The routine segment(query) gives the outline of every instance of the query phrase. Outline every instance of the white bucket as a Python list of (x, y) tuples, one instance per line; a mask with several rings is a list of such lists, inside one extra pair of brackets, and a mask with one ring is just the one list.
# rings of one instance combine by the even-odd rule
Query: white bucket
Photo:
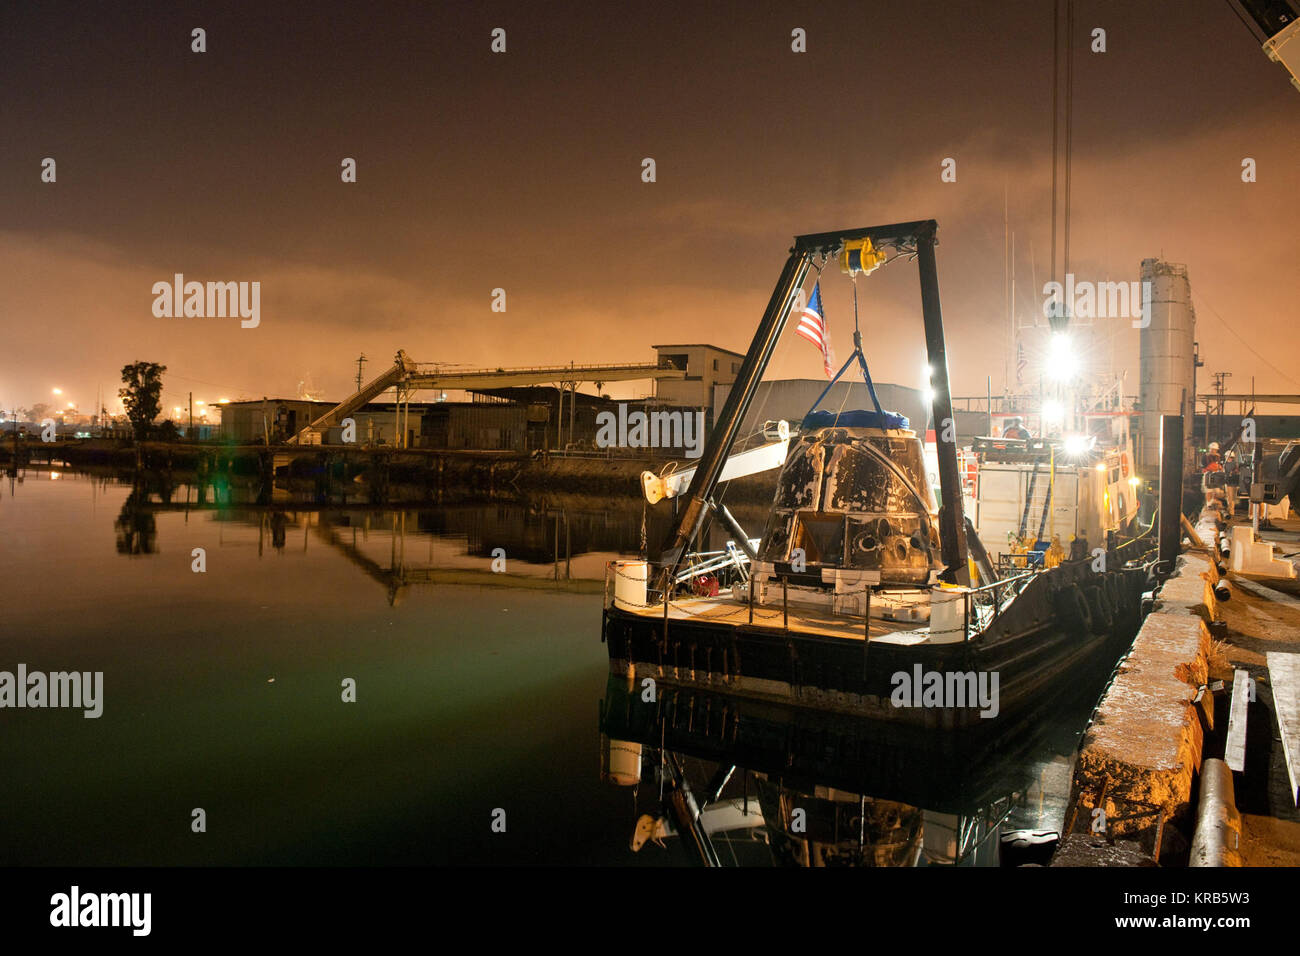
[(642, 747), (640, 743), (609, 739), (607, 780), (618, 786), (635, 786), (641, 782)]
[(930, 634), (929, 643), (953, 643), (966, 641), (966, 605), (965, 600), (969, 589), (956, 587), (932, 587), (930, 594)]
[(612, 563), (615, 578), (614, 589), (614, 605), (621, 609), (634, 611), (644, 609), (647, 605), (647, 581), (648, 563), (644, 561), (616, 561)]

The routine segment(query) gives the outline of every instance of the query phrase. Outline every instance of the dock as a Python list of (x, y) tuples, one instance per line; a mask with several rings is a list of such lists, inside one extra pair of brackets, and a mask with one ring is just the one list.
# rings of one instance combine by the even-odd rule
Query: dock
[[(1240, 816), (1240, 846), (1226, 847), (1217, 861), (1192, 865), (1300, 865), (1300, 581), (1232, 571), (1230, 557), (1208, 549), (1183, 553), (1177, 570), (1155, 594), (1153, 608), (1099, 706), (1084, 737), (1073, 781), (1074, 823), (1052, 865), (1188, 865), (1196, 821), (1216, 816), (1205, 808), (1206, 799), (1223, 801), (1219, 815)], [(1274, 518), (1261, 529), (1255, 546), (1272, 545), (1273, 559), (1300, 565), (1300, 520)], [(1217, 542), (1220, 530), (1231, 540), (1235, 529), (1250, 529), (1250, 519), (1206, 510), (1194, 530), (1202, 542)], [(1209, 763), (1222, 759), (1231, 772), (1230, 786), (1224, 787), (1222, 768), (1208, 789), (1202, 777)]]

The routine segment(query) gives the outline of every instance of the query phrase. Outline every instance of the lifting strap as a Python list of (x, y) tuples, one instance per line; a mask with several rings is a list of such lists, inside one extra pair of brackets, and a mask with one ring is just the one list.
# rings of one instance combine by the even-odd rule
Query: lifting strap
[(859, 365), (869, 394), (877, 414), (883, 418), (883, 411), (876, 394), (863, 351), (859, 325), (856, 274), (853, 280), (854, 318), (855, 322), (854, 337), (854, 351), (824, 389), (810, 408), (808, 413), (815, 411), (834, 385), (856, 359)]

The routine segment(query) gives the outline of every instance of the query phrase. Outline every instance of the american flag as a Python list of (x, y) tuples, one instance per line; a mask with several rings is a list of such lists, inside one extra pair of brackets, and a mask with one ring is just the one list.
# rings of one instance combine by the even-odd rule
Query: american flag
[(816, 283), (811, 297), (800, 317), (797, 333), (816, 346), (822, 352), (825, 374), (829, 379), (833, 373), (829, 339), (823, 314), (819, 283)]
[(1027, 365), (1022, 341), (1017, 343), (1017, 361), (1016, 374), (1017, 384), (1023, 384), (1023, 373)]

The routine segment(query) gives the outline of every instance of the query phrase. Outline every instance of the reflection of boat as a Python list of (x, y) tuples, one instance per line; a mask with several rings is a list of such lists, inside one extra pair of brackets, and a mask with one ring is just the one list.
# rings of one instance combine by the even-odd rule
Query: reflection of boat
[[(879, 724), (866, 719), (754, 701), (747, 698), (663, 682), (652, 693), (611, 674), (601, 709), (601, 731), (606, 740), (606, 780), (630, 788), (653, 772), (669, 786), (660, 816), (641, 816), (632, 847), (637, 850), (657, 823), (662, 835), (685, 835), (682, 845), (704, 862), (718, 862), (714, 836), (719, 830), (764, 825), (775, 862), (802, 865), (996, 864), (998, 836), (1014, 812), (1022, 816), (1016, 828), (1034, 827), (1041, 842), (1052, 843), (1064, 812), (1068, 773), (1055, 785), (1063, 789), (1050, 813), (1036, 812), (1024, 796), (1035, 788), (1039, 769), (1074, 752), (1074, 726), (1082, 724), (1101, 686), (1079, 684), (1077, 694), (1042, 705), (1015, 725), (991, 724), (987, 735), (936, 735), (896, 728), (882, 735)], [(693, 791), (683, 778), (688, 759), (716, 769), (708, 786)], [(690, 832), (694, 817), (699, 817), (699, 831)], [(730, 797), (724, 794), (725, 781), (731, 781)]]
[[(811, 412), (787, 451), (767, 525), (757, 549), (714, 497), (737, 432), (813, 259), (858, 251), (857, 264), (886, 261), (885, 248), (917, 258), (921, 276), (922, 308), (931, 365), (934, 419), (951, 432), (952, 414), (934, 257), (935, 223), (922, 222), (799, 237), (687, 489), (670, 503), (681, 506), (662, 553), (646, 561), (616, 562), (609, 574), (603, 631), (613, 670), (764, 700), (870, 717), (916, 728), (973, 729), (988, 719), (1010, 720), (1089, 672), (1107, 673), (1137, 626), (1146, 571), (1126, 558), (1116, 540), (1072, 560), (1057, 554), (1046, 569), (997, 570), (965, 515), (955, 433), (937, 442), (938, 500), (929, 482), (921, 442), (904, 417), (884, 410)], [(695, 593), (679, 595), (680, 571), (709, 513), (716, 514), (751, 557), (734, 563), (731, 583), (689, 581)], [(849, 365), (857, 359), (874, 400), (859, 333)]]
[(986, 722), (977, 733), (957, 735), (933, 733), (900, 725), (883, 732), (879, 723), (866, 718), (753, 699), (720, 686), (710, 690), (667, 678), (652, 686), (610, 674), (601, 711), (601, 731), (611, 740), (629, 744), (610, 749), (613, 762), (605, 774), (620, 785), (633, 785), (642, 773), (641, 756), (645, 746), (659, 746), (702, 759), (805, 780), (848, 791), (868, 790), (874, 795), (947, 812), (960, 812), (988, 802), (1012, 788), (1029, 753), (1073, 748), (1073, 733), (1064, 732), (1060, 716), (1077, 717), (1081, 726), (1104, 684), (1104, 675), (1091, 682), (1080, 680), (1063, 696), (1043, 701), (1016, 719)]
[[(820, 786), (792, 788), (764, 775), (757, 776), (758, 800), (769, 826), (773, 858), (780, 865), (813, 866), (915, 866), (921, 861), (930, 829), (926, 825), (926, 812), (902, 803), (876, 799)], [(956, 862), (960, 851), (948, 849), (948, 840), (943, 839), (943, 862)]]

